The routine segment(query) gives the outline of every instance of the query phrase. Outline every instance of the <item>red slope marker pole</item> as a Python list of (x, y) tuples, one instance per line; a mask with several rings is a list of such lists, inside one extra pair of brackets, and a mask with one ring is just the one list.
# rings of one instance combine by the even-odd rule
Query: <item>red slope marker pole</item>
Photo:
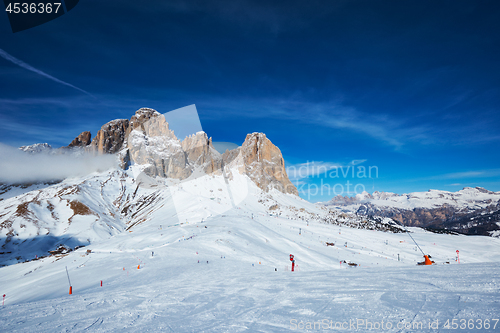
[(100, 285), (102, 288), (103, 284), (102, 279), (100, 282)]
[(7, 294), (3, 294), (3, 299), (2, 306), (4, 306), (4, 302), (6, 295)]
[(69, 293), (71, 296), (72, 292), (72, 287), (70, 281), (69, 274), (67, 269), (67, 265), (66, 268), (66, 269), (69, 285), (70, 285), (69, 288)]
[(459, 250), (456, 250), (458, 262), (460, 264), (459, 254)]

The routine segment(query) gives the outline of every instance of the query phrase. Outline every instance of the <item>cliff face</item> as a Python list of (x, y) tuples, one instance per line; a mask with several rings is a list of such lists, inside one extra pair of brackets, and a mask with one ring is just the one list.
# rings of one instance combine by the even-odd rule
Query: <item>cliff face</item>
[(240, 172), (244, 172), (262, 189), (266, 191), (272, 188), (274, 188), (284, 193), (288, 193), (298, 195), (298, 191), (294, 185), (290, 182), (286, 173), (284, 162), (281, 152), (263, 133), (248, 134), (242, 146), (233, 151), (226, 152), (224, 155), (224, 163), (228, 165), (236, 166)]
[(113, 154), (118, 152), (122, 147), (124, 141), (126, 137), (126, 132), (129, 125), (129, 120), (125, 119), (118, 119), (109, 122), (103, 125), (94, 138), (89, 146), (89, 150), (101, 154)]
[(144, 172), (150, 176), (156, 176), (179, 179), (184, 179), (190, 176), (192, 171), (187, 162), (186, 155), (181, 146), (180, 142), (175, 135), (162, 115), (153, 113), (139, 114), (140, 109), (131, 120), (131, 124), (126, 142), (121, 152), (122, 160), (125, 163), (127, 155), (132, 163), (145, 166)]

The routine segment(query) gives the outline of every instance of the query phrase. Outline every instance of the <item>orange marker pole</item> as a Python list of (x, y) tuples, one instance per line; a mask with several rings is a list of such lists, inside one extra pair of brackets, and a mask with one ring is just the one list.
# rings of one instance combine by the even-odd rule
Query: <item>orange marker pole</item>
[(69, 289), (69, 295), (73, 294), (72, 293), (72, 286), (70, 286)]

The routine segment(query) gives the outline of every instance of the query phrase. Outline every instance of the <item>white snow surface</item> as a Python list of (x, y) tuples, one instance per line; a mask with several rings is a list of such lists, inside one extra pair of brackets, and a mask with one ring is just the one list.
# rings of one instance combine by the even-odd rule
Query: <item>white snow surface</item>
[[(490, 237), (434, 234), (418, 228), (409, 228), (419, 245), (437, 264), (430, 266), (415, 266), (423, 257), (407, 234), (348, 228), (323, 223), (312, 217), (326, 214), (326, 208), (276, 191), (265, 193), (246, 177), (232, 169), (233, 180), (229, 181), (217, 175), (194, 178), (182, 182), (156, 179), (156, 183), (138, 187), (133, 168), (128, 172), (112, 171), (69, 180), (0, 201), (0, 214), (14, 214), (17, 204), (27, 202), (36, 222), (26, 226), (24, 233), (12, 238), (20, 242), (13, 252), (32, 258), (40, 247), (26, 245), (40, 228), (67, 242), (78, 240), (88, 245), (72, 252), (23, 263), (2, 262), (9, 265), (0, 268), (0, 296), (5, 294), (5, 305), (0, 308), (0, 332), (237, 332), (344, 331), (367, 332), (443, 332), (447, 319), (460, 324), (473, 320), (465, 331), (499, 331), (500, 325), (492, 329), (500, 315), (500, 239)], [(91, 209), (96, 215), (74, 215), (72, 222), (68, 222), (72, 212), (67, 203), (76, 199)], [(288, 254), (294, 254), (297, 268), (293, 273)], [(68, 296), (67, 267), (74, 294)], [(476, 329), (488, 320), (491, 330)], [(12, 223), (22, 223), (17, 216)], [(49, 202), (56, 208), (48, 209)]]

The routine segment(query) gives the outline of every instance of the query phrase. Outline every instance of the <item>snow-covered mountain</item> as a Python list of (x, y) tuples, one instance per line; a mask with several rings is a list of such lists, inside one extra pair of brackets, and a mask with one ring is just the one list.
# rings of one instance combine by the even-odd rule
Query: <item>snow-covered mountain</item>
[[(391, 323), (390, 331), (403, 331), (401, 324), (423, 331), (436, 331), (430, 324), (438, 320), (439, 328), (445, 327), (447, 319), (478, 318), (482, 321), (495, 319), (498, 305), (500, 238), (437, 234), (410, 226), (411, 237), (391, 218), (359, 214), (348, 205), (337, 208), (308, 202), (298, 197), (286, 174), (281, 153), (263, 133), (249, 133), (240, 147), (221, 154), (213, 149), (210, 138), (203, 132), (197, 132), (180, 141), (159, 113), (150, 109), (141, 109), (129, 120), (116, 120), (104, 125), (92, 141), (85, 132), (73, 141), (72, 153), (115, 156), (121, 167), (48, 183), (0, 185), (0, 295), (7, 295), (0, 316), (0, 331), (52, 332), (57, 331), (160, 331), (187, 332), (254, 331), (285, 332), (320, 323), (332, 330), (346, 322), (357, 331), (372, 331), (364, 326), (366, 321)], [(448, 201), (474, 209), (473, 197), (485, 210), (497, 195), (475, 189)], [(437, 263), (428, 267), (415, 266), (423, 258), (412, 239)], [(409, 204), (415, 205), (445, 197), (431, 191), (428, 197), (416, 195)], [(395, 195), (377, 194), (378, 199), (406, 207), (403, 199)], [(294, 255), (295, 272), (291, 272), (290, 254)], [(373, 200), (366, 193), (360, 201)]]
[[(252, 206), (254, 210), (247, 210), (247, 214), (259, 213), (272, 214), (290, 219), (298, 219), (358, 228), (399, 232), (403, 231), (391, 219), (359, 217), (354, 214), (342, 214), (308, 203), (297, 196), (297, 190), (288, 179), (280, 150), (262, 133), (248, 134), (241, 147), (221, 154), (212, 147), (211, 140), (204, 132), (197, 132), (181, 141), (176, 137), (163, 116), (154, 110), (142, 108), (129, 120), (115, 120), (104, 125), (93, 140), (87, 145), (74, 144), (71, 153), (115, 154), (125, 168), (93, 173), (84, 177), (69, 178), (55, 184), (2, 185), (0, 196), (0, 228), (1, 264), (5, 265), (44, 256), (62, 246), (69, 250), (111, 237), (151, 220), (172, 217), (179, 223), (195, 218), (202, 219), (222, 213), (238, 206), (243, 202)], [(88, 142), (89, 132), (83, 132), (74, 142)]]
[(49, 152), (52, 150), (52, 146), (47, 143), (38, 143), (36, 144), (29, 145), (27, 146), (23, 146), (19, 147), (19, 149), (25, 152), (35, 154), (45, 152)]
[(440, 230), (449, 230), (467, 234), (477, 234), (498, 236), (500, 233), (499, 220), (500, 210), (500, 192), (493, 192), (479, 187), (473, 188), (467, 187), (459, 191), (453, 192), (435, 190), (399, 195), (394, 193), (378, 192), (371, 194), (364, 192), (353, 197), (346, 197), (338, 196), (325, 203), (326, 207), (336, 207), (345, 211), (354, 212), (360, 215), (370, 216), (374, 215), (393, 218), (409, 226), (416, 226), (427, 227)]

